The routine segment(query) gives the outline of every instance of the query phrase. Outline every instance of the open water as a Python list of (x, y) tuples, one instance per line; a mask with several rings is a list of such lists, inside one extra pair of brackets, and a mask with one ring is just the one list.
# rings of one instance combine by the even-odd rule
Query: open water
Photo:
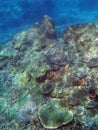
[(27, 28), (31, 26), (37, 21), (41, 20), (44, 15), (48, 15), (54, 19), (58, 33), (62, 33), (62, 30), (67, 26), (79, 23), (92, 22), (97, 22), (98, 20), (98, 0), (0, 0), (0, 44), (2, 44), (6, 42), (13, 37), (13, 35), (22, 30)]

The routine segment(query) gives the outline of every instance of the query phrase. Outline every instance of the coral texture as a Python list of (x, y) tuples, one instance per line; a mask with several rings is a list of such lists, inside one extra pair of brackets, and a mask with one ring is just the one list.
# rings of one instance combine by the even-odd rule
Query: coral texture
[(20, 32), (14, 36), (12, 40), (5, 44), (0, 50), (0, 113), (0, 130), (11, 129), (20, 130), (22, 129), (33, 130), (44, 130), (52, 128), (59, 130), (59, 129), (64, 130), (89, 130), (93, 128), (96, 130), (98, 129), (98, 24), (96, 23), (81, 24), (68, 27), (64, 32), (62, 37), (58, 39), (53, 20), (50, 17), (46, 16), (39, 23), (35, 23), (35, 25), (27, 30)]

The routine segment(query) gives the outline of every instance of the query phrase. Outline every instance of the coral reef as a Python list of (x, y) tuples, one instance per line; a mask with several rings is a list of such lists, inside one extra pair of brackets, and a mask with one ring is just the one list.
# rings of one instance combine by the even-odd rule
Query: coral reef
[(50, 129), (63, 130), (88, 130), (92, 129), (97, 130), (98, 128), (98, 24), (96, 23), (81, 24), (68, 27), (61, 38), (58, 38), (56, 33), (55, 26), (53, 21), (49, 16), (45, 16), (41, 22), (35, 24), (34, 26), (15, 35), (12, 40), (5, 44), (0, 50), (0, 107), (0, 130), (11, 129), (20, 130), (22, 129), (31, 130), (46, 130)]

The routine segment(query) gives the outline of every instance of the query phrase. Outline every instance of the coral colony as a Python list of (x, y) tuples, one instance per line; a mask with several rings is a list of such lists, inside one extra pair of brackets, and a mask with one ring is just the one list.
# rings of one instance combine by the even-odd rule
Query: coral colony
[(49, 17), (45, 16), (41, 22), (35, 24), (34, 26), (15, 35), (11, 41), (4, 45), (0, 51), (0, 114), (0, 129), (3, 130), (47, 130), (51, 129), (60, 130), (98, 130), (98, 24), (81, 24), (70, 26), (65, 30), (61, 38), (58, 39), (53, 20)]

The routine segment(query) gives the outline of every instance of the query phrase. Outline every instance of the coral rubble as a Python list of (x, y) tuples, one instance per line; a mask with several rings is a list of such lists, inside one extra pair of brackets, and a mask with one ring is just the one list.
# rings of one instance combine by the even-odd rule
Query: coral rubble
[(55, 27), (53, 20), (49, 17), (45, 16), (41, 22), (35, 24), (34, 26), (15, 35), (12, 40), (5, 44), (0, 50), (0, 107), (0, 116), (1, 114), (0, 122), (1, 126), (0, 127), (1, 130), (9, 129), (46, 130), (50, 129), (65, 130), (88, 130), (92, 129), (97, 130), (98, 128), (98, 24), (93, 23), (74, 25), (67, 28), (61, 38), (57, 38)]

